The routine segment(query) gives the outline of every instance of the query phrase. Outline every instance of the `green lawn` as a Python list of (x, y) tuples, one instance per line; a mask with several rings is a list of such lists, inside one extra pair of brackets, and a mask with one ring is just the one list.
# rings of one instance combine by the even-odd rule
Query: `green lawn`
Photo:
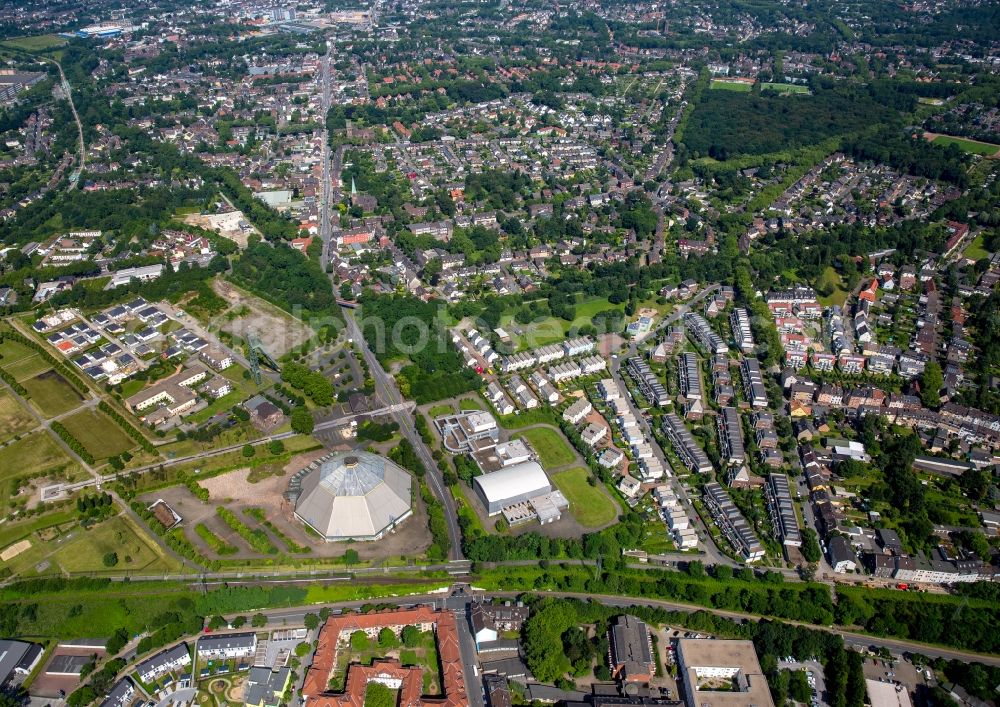
[(600, 486), (591, 486), (588, 480), (589, 472), (580, 466), (572, 469), (553, 474), (551, 478), (553, 482), (570, 503), (569, 509), (574, 518), (584, 527), (591, 528), (602, 526), (614, 521), (617, 515), (616, 504), (601, 490)]
[[(517, 351), (534, 348), (563, 341), (571, 329), (590, 324), (593, 317), (600, 312), (610, 309), (623, 309), (623, 305), (611, 304), (606, 298), (580, 296), (575, 305), (575, 316), (572, 322), (553, 317), (545, 317), (524, 325), (514, 322), (512, 310), (501, 317), (500, 326), (509, 333)], [(520, 329), (520, 334), (516, 333)]]
[(545, 427), (537, 427), (522, 431), (519, 436), (526, 440), (539, 456), (540, 464), (545, 468), (551, 468), (565, 465), (571, 463), (575, 460), (575, 454), (560, 432), (554, 429)]
[(52, 34), (44, 34), (46, 35), (26, 36), (13, 38), (2, 42), (3, 45), (26, 51), (41, 51), (65, 45), (67, 40)]
[(75, 516), (75, 510), (64, 509), (50, 512), (23, 521), (9, 522), (0, 525), (0, 549), (4, 549), (8, 546), (38, 531), (73, 520)]
[(75, 475), (78, 470), (77, 464), (62, 450), (48, 433), (40, 431), (29, 435), (0, 449), (0, 480), (52, 470)]
[(76, 408), (84, 400), (75, 389), (60, 375), (56, 371), (49, 370), (21, 383), (27, 391), (32, 402), (38, 409), (41, 414), (47, 417), (52, 417), (66, 413)]
[(36, 420), (8, 391), (0, 389), (0, 443), (16, 435), (21, 434), (35, 427)]
[(989, 257), (990, 253), (984, 248), (984, 235), (980, 233), (965, 250), (963, 254), (965, 258), (975, 261)]
[(806, 86), (794, 84), (765, 82), (761, 84), (761, 89), (764, 90), (768, 89), (779, 92), (785, 93), (810, 94), (810, 89)]
[(846, 300), (848, 293), (843, 289), (841, 276), (837, 272), (832, 266), (827, 266), (820, 276), (817, 280), (816, 285), (817, 289), (825, 289), (826, 284), (834, 289), (831, 294), (827, 296), (818, 296), (818, 300), (823, 306), (843, 305)]
[(1000, 150), (1000, 145), (977, 141), (965, 138), (943, 135), (939, 135), (932, 140), (934, 145), (946, 146), (950, 144), (955, 144), (961, 149), (966, 152), (987, 156), (995, 156)]
[(453, 406), (445, 404), (446, 405), (437, 405), (432, 407), (428, 410), (428, 414), (432, 419), (443, 416), (454, 414), (454, 410)]
[(18, 381), (23, 382), (40, 374), (51, 369), (51, 365), (41, 355), (36, 352), (31, 352), (31, 355), (26, 356), (16, 361), (8, 363), (6, 359), (3, 362), (4, 369)]
[(459, 401), (459, 409), (465, 411), (482, 410), (483, 408), (482, 403), (478, 399), (469, 398)]
[[(136, 571), (153, 572), (173, 572), (180, 569), (179, 563), (165, 554), (159, 546), (129, 519), (120, 516), (108, 520), (89, 530), (79, 529), (74, 532), (75, 537), (63, 544), (51, 557), (66, 571), (72, 573), (99, 571), (121, 572)], [(118, 564), (109, 568), (103, 564), (105, 554), (115, 552), (118, 557)]]
[(712, 79), (710, 83), (710, 88), (715, 89), (727, 90), (739, 92), (750, 92), (752, 87), (751, 84), (741, 82), (722, 79)]
[(92, 409), (87, 409), (74, 414), (61, 421), (68, 431), (98, 460), (105, 459), (131, 449), (137, 446), (133, 439), (126, 434), (120, 427), (104, 414)]

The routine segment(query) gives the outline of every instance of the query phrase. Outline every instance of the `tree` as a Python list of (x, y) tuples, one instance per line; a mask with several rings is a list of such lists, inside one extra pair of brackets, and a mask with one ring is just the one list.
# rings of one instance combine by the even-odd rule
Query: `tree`
[(394, 691), (382, 684), (374, 681), (368, 683), (365, 693), (364, 702), (365, 707), (395, 707), (396, 701), (396, 695)]
[(381, 629), (378, 636), (379, 647), (384, 650), (390, 650), (398, 646), (399, 642), (394, 632), (390, 628), (386, 627)]
[(294, 431), (300, 434), (311, 434), (314, 428), (315, 423), (311, 414), (305, 406), (299, 406), (294, 408), (291, 414), (291, 426)]
[(360, 651), (368, 650), (370, 646), (370, 641), (366, 633), (360, 629), (352, 633), (350, 637), (350, 643), (352, 650), (360, 652)]
[(403, 627), (401, 634), (401, 638), (404, 646), (411, 648), (417, 646), (420, 641), (420, 632), (414, 625), (408, 625)]
[(220, 615), (214, 615), (209, 619), (208, 627), (213, 630), (218, 630), (228, 625), (228, 623), (224, 617)]
[(257, 613), (252, 617), (251, 622), (251, 626), (255, 628), (261, 628), (267, 625), (268, 621), (266, 616), (261, 613)]
[(118, 556), (116, 552), (109, 552), (103, 555), (102, 561), (105, 567), (110, 568), (116, 566), (119, 562)]
[(344, 553), (342, 558), (344, 563), (348, 566), (352, 566), (358, 564), (360, 559), (359, 554), (355, 549), (349, 547)]
[(928, 362), (921, 376), (920, 385), (920, 396), (924, 405), (931, 408), (937, 408), (940, 404), (940, 390), (943, 384), (943, 373), (941, 367), (936, 361), (933, 360)]
[(246, 458), (250, 458), (254, 456), (255, 452), (254, 447), (250, 444), (245, 444), (242, 449), (242, 456)]
[(232, 628), (237, 629), (243, 627), (248, 621), (247, 616), (240, 615), (235, 617), (231, 622)]
[(304, 615), (303, 620), (304, 625), (307, 629), (312, 630), (316, 629), (319, 625), (320, 620), (318, 615), (314, 613), (310, 612)]
[(269, 452), (273, 455), (279, 455), (285, 451), (285, 447), (282, 440), (274, 439), (269, 442), (268, 446)]
[(985, 498), (990, 486), (990, 479), (987, 473), (982, 469), (977, 467), (973, 467), (966, 470), (959, 479), (959, 485), (964, 493), (968, 495), (972, 500), (981, 501)]

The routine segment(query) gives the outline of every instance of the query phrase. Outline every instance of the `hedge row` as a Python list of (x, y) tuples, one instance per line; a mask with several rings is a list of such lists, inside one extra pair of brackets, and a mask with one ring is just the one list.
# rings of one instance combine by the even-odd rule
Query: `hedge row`
[(0, 367), (0, 378), (18, 394), (23, 397), (28, 397), (28, 392), (11, 374), (4, 369)]
[(152, 444), (139, 429), (134, 426), (122, 415), (109, 404), (105, 400), (101, 400), (97, 408), (113, 420), (131, 437), (141, 446), (144, 451), (151, 453), (155, 453), (155, 449)]
[(218, 516), (233, 530), (257, 553), (272, 555), (278, 554), (278, 550), (263, 531), (259, 529), (251, 529), (231, 511), (220, 505), (217, 509)]
[(41, 344), (22, 335), (18, 332), (11, 330), (0, 331), (0, 343), (8, 339), (12, 340), (37, 352), (74, 387), (77, 391), (83, 395), (89, 394), (90, 390), (86, 384), (69, 367), (49, 353)]
[(58, 421), (53, 421), (50, 425), (51, 429), (82, 459), (88, 464), (95, 464), (95, 459), (91, 453), (85, 448), (81, 442), (77, 439)]

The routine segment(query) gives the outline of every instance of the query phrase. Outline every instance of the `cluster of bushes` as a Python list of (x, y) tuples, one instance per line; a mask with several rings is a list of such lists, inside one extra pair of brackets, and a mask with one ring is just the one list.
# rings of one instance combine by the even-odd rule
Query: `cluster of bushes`
[(29, 392), (8, 372), (4, 369), (0, 367), (0, 378), (18, 394), (23, 397), (27, 397)]
[(421, 496), (427, 510), (428, 518), (428, 525), (432, 538), (432, 543), (427, 552), (428, 558), (432, 560), (443, 560), (447, 558), (451, 545), (443, 505), (426, 484), (421, 480), (420, 485)]
[(147, 452), (154, 453), (154, 448), (152, 444), (139, 429), (134, 426), (123, 416), (108, 403), (102, 399), (98, 406), (98, 409), (113, 420)]
[(209, 498), (209, 491), (203, 487), (193, 478), (189, 478), (186, 482), (186, 486), (191, 493), (202, 502), (208, 502)]
[(263, 531), (259, 529), (251, 529), (231, 511), (219, 505), (216, 510), (218, 516), (233, 530), (256, 552), (261, 554), (276, 555), (278, 550)]
[(223, 556), (235, 554), (239, 549), (227, 543), (217, 536), (203, 523), (198, 523), (195, 527), (196, 534), (216, 553)]
[(253, 507), (245, 510), (245, 514), (255, 519), (270, 531), (285, 544), (289, 552), (297, 554), (302, 554), (311, 552), (311, 548), (297, 544), (269, 520), (262, 508)]
[(77, 439), (58, 421), (53, 421), (50, 425), (51, 429), (82, 459), (88, 464), (93, 464), (96, 460), (91, 453), (85, 448), (81, 442)]
[(332, 385), (321, 373), (311, 370), (307, 365), (291, 362), (282, 366), (281, 374), (282, 380), (287, 382), (294, 388), (303, 392), (318, 406), (327, 406), (332, 404), (333, 398)]

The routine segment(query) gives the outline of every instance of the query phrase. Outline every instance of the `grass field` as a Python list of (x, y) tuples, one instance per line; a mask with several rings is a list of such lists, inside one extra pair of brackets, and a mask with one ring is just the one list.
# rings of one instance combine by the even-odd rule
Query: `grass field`
[(980, 233), (965, 250), (963, 254), (965, 258), (972, 260), (977, 261), (983, 258), (989, 257), (990, 254), (984, 246), (984, 235)]
[(62, 46), (66, 44), (66, 40), (53, 34), (44, 34), (46, 35), (27, 36), (14, 38), (3, 41), (1, 45), (8, 46), (26, 51), (42, 51), (53, 48)]
[(136, 444), (120, 427), (104, 414), (88, 408), (63, 419), (62, 423), (71, 434), (82, 443), (85, 448), (98, 460), (114, 456), (134, 448)]
[[(75, 511), (68, 509), (45, 513), (45, 514), (21, 521), (4, 523), (0, 528), (0, 549), (4, 549), (10, 545), (41, 530), (72, 521), (75, 517)], [(32, 537), (33, 543), (36, 538)]]
[(83, 399), (62, 376), (51, 370), (42, 373), (30, 379), (22, 381), (22, 384), (27, 391), (32, 402), (43, 416), (52, 417), (66, 413), (74, 409), (81, 403)]
[(945, 146), (951, 144), (955, 144), (965, 152), (987, 156), (996, 156), (1000, 150), (1000, 145), (977, 141), (969, 139), (944, 135), (937, 135), (931, 142), (936, 145)]
[(816, 285), (818, 289), (825, 289), (824, 285), (832, 286), (833, 290), (831, 294), (827, 296), (818, 296), (818, 300), (823, 306), (843, 305), (846, 300), (848, 293), (843, 288), (843, 284), (840, 274), (831, 266), (827, 266), (818, 279)]
[(599, 486), (591, 486), (588, 480), (589, 472), (581, 466), (551, 475), (552, 481), (568, 500), (570, 504), (569, 509), (574, 518), (584, 527), (593, 528), (613, 522), (617, 515), (617, 509), (615, 503), (605, 495)]
[(16, 435), (21, 434), (33, 428), (36, 424), (35, 418), (8, 392), (0, 389), (0, 443)]
[(573, 462), (575, 458), (573, 451), (560, 433), (555, 429), (544, 427), (537, 427), (522, 431), (519, 436), (523, 437), (538, 454), (540, 463), (545, 468), (559, 467)]
[[(120, 516), (108, 520), (89, 530), (79, 529), (74, 531), (74, 537), (61, 545), (50, 557), (64, 570), (73, 573), (96, 571), (121, 572), (132, 572), (139, 571), (155, 573), (174, 572), (180, 570), (180, 564), (165, 554), (154, 541), (150, 538), (129, 519)], [(110, 569), (103, 564), (104, 554), (116, 552), (119, 563)]]
[(590, 323), (594, 315), (610, 309), (623, 309), (623, 305), (611, 304), (605, 297), (582, 297), (577, 300), (575, 307), (575, 318), (571, 322), (553, 317), (545, 317), (524, 326), (513, 321), (513, 312), (505, 314), (501, 319), (500, 326), (509, 333), (517, 350), (524, 350), (562, 341), (570, 330)]
[(31, 354), (13, 362), (8, 363), (4, 361), (4, 368), (17, 380), (21, 382), (34, 377), (46, 371), (51, 369), (49, 362), (36, 352), (31, 352)]
[(767, 82), (761, 84), (761, 90), (771, 90), (783, 93), (809, 94), (811, 93), (808, 87), (802, 85), (783, 83), (777, 83)]
[(726, 79), (712, 79), (710, 83), (710, 88), (715, 89), (727, 90), (739, 92), (751, 92), (752, 84), (742, 82), (725, 80)]
[(454, 408), (450, 405), (437, 405), (432, 407), (428, 410), (428, 414), (432, 419), (435, 418), (446, 415), (450, 415), (454, 413)]
[(483, 404), (477, 399), (468, 398), (466, 399), (462, 399), (459, 403), (459, 408), (464, 411), (483, 410)]
[(77, 473), (78, 465), (66, 455), (47, 432), (38, 432), (27, 436), (0, 449), (0, 480), (20, 476), (28, 475), (56, 468), (60, 468), (68, 472)]

